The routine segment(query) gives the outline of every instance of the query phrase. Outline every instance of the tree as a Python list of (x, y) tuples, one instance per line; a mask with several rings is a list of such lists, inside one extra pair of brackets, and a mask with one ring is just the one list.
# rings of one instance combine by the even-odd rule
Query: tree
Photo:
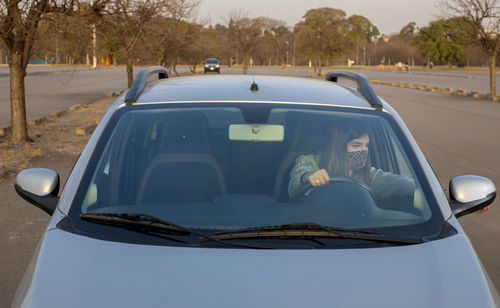
[(219, 23), (214, 26), (214, 30), (217, 32), (221, 42), (221, 61), (222, 59), (224, 60), (220, 62), (227, 62), (229, 68), (232, 64), (233, 59), (232, 58), (232, 48), (228, 47), (231, 46), (229, 38), (229, 31), (227, 26)]
[(430, 57), (437, 61), (446, 61), (451, 68), (451, 62), (455, 62), (466, 58), (466, 55), (464, 46), (465, 42), (463, 39), (466, 35), (466, 24), (462, 18), (451, 18), (449, 19), (443, 19), (431, 22), (428, 26), (421, 28), (411, 41), (411, 44), (415, 45), (424, 57)]
[(188, 44), (192, 43), (190, 36), (193, 29), (188, 21), (193, 18), (199, 5), (200, 0), (169, 0), (164, 2), (161, 11), (161, 15), (154, 18), (146, 26), (148, 40), (144, 43), (156, 59), (158, 64), (169, 68), (170, 73), (173, 70), (176, 75), (179, 75), (175, 68), (182, 51)]
[[(87, 3), (80, 3), (75, 10), (75, 11), (70, 14), (60, 14), (56, 13), (52, 14), (48, 14), (48, 23), (53, 36), (55, 36), (56, 42), (56, 63), (59, 63), (59, 56), (61, 53), (67, 56), (72, 64), (83, 54), (85, 54), (90, 51), (88, 46), (91, 46), (92, 36), (92, 24), (94, 24), (97, 17), (98, 12), (94, 12), (93, 8)], [(101, 11), (102, 7), (98, 10)]]
[(356, 64), (359, 65), (359, 47), (361, 46), (366, 49), (366, 43), (370, 40), (370, 36), (374, 28), (372, 24), (366, 17), (358, 15), (351, 15), (347, 20), (347, 26), (350, 32), (349, 36), (351, 40), (355, 41), (356, 51)]
[(315, 69), (321, 75), (321, 66), (331, 60), (339, 57), (350, 48), (351, 43), (348, 37), (348, 30), (346, 26), (345, 12), (339, 9), (327, 8), (309, 9), (304, 16), (304, 21), (299, 22), (295, 27), (297, 49), (306, 57), (313, 60)]
[(409, 42), (406, 41), (398, 34), (391, 35), (388, 40), (380, 39), (377, 43), (377, 52), (378, 58), (375, 54), (375, 48), (370, 48), (368, 53), (368, 57), (371, 58), (371, 63), (384, 63), (389, 65), (392, 64), (396, 64), (400, 62), (404, 63), (408, 61), (409, 65), (421, 64), (426, 63), (424, 59), (420, 54), (415, 47), (410, 45)]
[(103, 16), (103, 20), (107, 29), (107, 34), (118, 41), (120, 46), (121, 52), (127, 59), (126, 69), (127, 77), (127, 82), (129, 89), (133, 84), (133, 66), (135, 62), (135, 55), (138, 43), (144, 34), (144, 30), (146, 23), (152, 19), (159, 10), (159, 6), (157, 2), (153, 0), (113, 0), (108, 7), (107, 14)]
[(194, 25), (190, 25), (189, 38), (190, 44), (188, 44), (181, 50), (182, 57), (190, 66), (191, 73), (195, 73), (197, 64), (199, 64), (205, 59), (210, 57), (214, 57), (218, 54), (220, 46), (220, 39), (218, 33), (212, 28), (204, 28), (200, 25), (192, 24)]
[[(11, 116), (11, 142), (18, 143), (31, 140), (28, 135), (27, 131), (26, 110), (25, 87), (24, 79), (26, 75), (26, 70), (29, 60), (32, 56), (33, 46), (37, 37), (40, 22), (50, 14), (73, 14), (79, 3), (78, 1), (34, 0), (2, 0), (0, 3), (0, 42), (1, 46), (7, 53), (8, 62), (10, 71), (10, 94)], [(97, 0), (88, 3), (93, 11), (100, 9), (103, 1)]]
[(18, 0), (5, 0), (0, 2), (0, 40), (2, 47), (7, 53), (10, 72), (10, 93), (11, 115), (11, 141), (17, 143), (30, 140), (27, 133), (25, 94), (25, 88), (24, 79), (26, 75), (26, 68), (32, 53), (32, 47), (35, 41), (37, 35), (39, 22), (50, 9), (49, 0), (36, 0), (21, 2)]
[(285, 22), (283, 21), (270, 18), (262, 18), (265, 36), (265, 37), (271, 44), (273, 48), (276, 52), (276, 55), (282, 67), (285, 67), (287, 63), (289, 50), (292, 45), (293, 41), (293, 32), (287, 27)]
[(416, 24), (416, 23), (412, 21), (402, 28), (399, 33), (399, 37), (405, 41), (410, 41), (413, 37), (417, 29)]
[(249, 58), (253, 55), (260, 42), (264, 37), (263, 32), (264, 20), (261, 18), (250, 18), (237, 13), (232, 13), (230, 16), (230, 20), (228, 24), (228, 35), (233, 49), (237, 51), (241, 58), (243, 70), (243, 74), (247, 74)]
[(460, 17), (469, 23), (470, 34), (468, 38), (480, 45), (484, 53), (488, 55), (489, 59), (490, 89), (490, 94), (492, 98), (496, 98), (496, 60), (497, 56), (500, 52), (500, 6), (498, 0), (449, 0), (441, 2), (441, 7), (444, 14), (450, 16)]

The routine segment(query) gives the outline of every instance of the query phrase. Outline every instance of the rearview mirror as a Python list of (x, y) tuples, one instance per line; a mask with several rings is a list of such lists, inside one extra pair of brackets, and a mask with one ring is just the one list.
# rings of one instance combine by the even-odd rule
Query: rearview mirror
[(60, 181), (58, 173), (50, 169), (38, 168), (25, 169), (17, 175), (14, 186), (16, 191), (22, 198), (31, 203), (45, 212), (50, 215), (52, 215), (56, 208), (59, 200), (58, 196)]
[(496, 188), (492, 181), (483, 177), (471, 175), (456, 176), (451, 180), (449, 186), (450, 206), (454, 214), (457, 218), (464, 215), (469, 214), (484, 208), (489, 205), (495, 200), (496, 194)]
[(274, 125), (252, 124), (233, 124), (229, 126), (229, 139), (237, 141), (249, 141), (258, 142), (267, 141), (282, 142), (284, 139), (284, 127), (281, 125)]

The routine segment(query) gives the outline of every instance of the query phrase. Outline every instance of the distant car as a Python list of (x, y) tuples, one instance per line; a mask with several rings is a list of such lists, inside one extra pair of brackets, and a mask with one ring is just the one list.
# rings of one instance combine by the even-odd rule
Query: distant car
[(204, 64), (204, 72), (205, 74), (208, 72), (218, 72), (216, 73), (220, 74), (220, 63), (218, 59), (214, 58), (210, 58), (206, 60)]
[[(152, 67), (139, 72), (129, 92), (119, 97), (104, 116), (81, 154), (60, 196), (58, 173), (47, 169), (27, 169), (18, 174), (14, 188), (24, 198), (53, 217), (18, 290), (12, 307), (409, 307), (494, 307), (500, 305), (498, 295), (456, 217), (484, 209), (495, 200), (496, 189), (491, 181), (483, 177), (467, 175), (453, 178), (449, 186), (449, 202), (433, 171), (402, 120), (390, 105), (378, 97), (364, 76), (348, 71), (329, 71), (326, 80), (270, 76), (168, 77), (167, 69)], [(338, 173), (331, 173), (323, 186), (306, 170), (317, 169), (324, 159), (334, 169), (340, 158), (349, 160)], [(362, 126), (366, 130), (364, 135), (345, 145), (347, 138), (338, 131), (354, 132)], [(339, 78), (351, 79), (357, 86), (353, 88), (336, 83)], [(151, 80), (152, 74), (161, 80)]]

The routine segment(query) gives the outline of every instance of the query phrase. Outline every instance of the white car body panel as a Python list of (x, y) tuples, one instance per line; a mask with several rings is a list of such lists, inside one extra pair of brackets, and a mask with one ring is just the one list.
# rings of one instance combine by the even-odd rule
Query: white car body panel
[(416, 245), (375, 248), (310, 250), (269, 250), (171, 247), (131, 244), (99, 240), (52, 228), (47, 232), (31, 279), (27, 283), (24, 296), (19, 297), (15, 307), (200, 307), (368, 307), (495, 307), (498, 295), (489, 293), (488, 281), (466, 235), (459, 234), (443, 239)]

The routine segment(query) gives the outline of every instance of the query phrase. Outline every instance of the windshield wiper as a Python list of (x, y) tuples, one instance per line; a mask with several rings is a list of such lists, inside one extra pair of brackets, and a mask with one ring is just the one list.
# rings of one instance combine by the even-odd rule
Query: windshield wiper
[[(80, 214), (80, 218), (86, 220), (93, 222), (98, 222), (113, 226), (128, 227), (132, 226), (145, 228), (146, 229), (138, 228), (134, 228), (130, 230), (155, 235), (154, 233), (150, 233), (147, 229), (156, 231), (160, 231), (168, 234), (177, 235), (187, 235), (194, 234), (202, 238), (210, 240), (225, 245), (249, 248), (263, 249), (264, 247), (250, 245), (225, 242), (212, 236), (203, 234), (190, 229), (156, 217), (148, 214), (130, 214), (126, 213), (122, 214), (118, 213), (90, 213), (86, 214)], [(179, 240), (170, 238), (168, 239), (179, 241)], [(186, 243), (186, 241), (181, 241)]]
[[(423, 239), (415, 238), (393, 237), (376, 233), (371, 231), (359, 229), (353, 229), (325, 226), (315, 223), (298, 223), (294, 224), (289, 224), (274, 226), (257, 227), (235, 230), (213, 233), (211, 235), (212, 237), (220, 240), (252, 238), (279, 237), (286, 237), (290, 238), (299, 237), (331, 237), (347, 239), (357, 239), (402, 245), (422, 243)], [(200, 241), (205, 241), (208, 239), (200, 239)]]
[(118, 225), (120, 224), (134, 226), (141, 226), (148, 227), (154, 229), (166, 231), (173, 234), (177, 234), (188, 235), (192, 233), (185, 229), (174, 224), (146, 214), (130, 214), (108, 213), (90, 213), (88, 214), (81, 214), (80, 218), (91, 221), (99, 221), (114, 225)]

